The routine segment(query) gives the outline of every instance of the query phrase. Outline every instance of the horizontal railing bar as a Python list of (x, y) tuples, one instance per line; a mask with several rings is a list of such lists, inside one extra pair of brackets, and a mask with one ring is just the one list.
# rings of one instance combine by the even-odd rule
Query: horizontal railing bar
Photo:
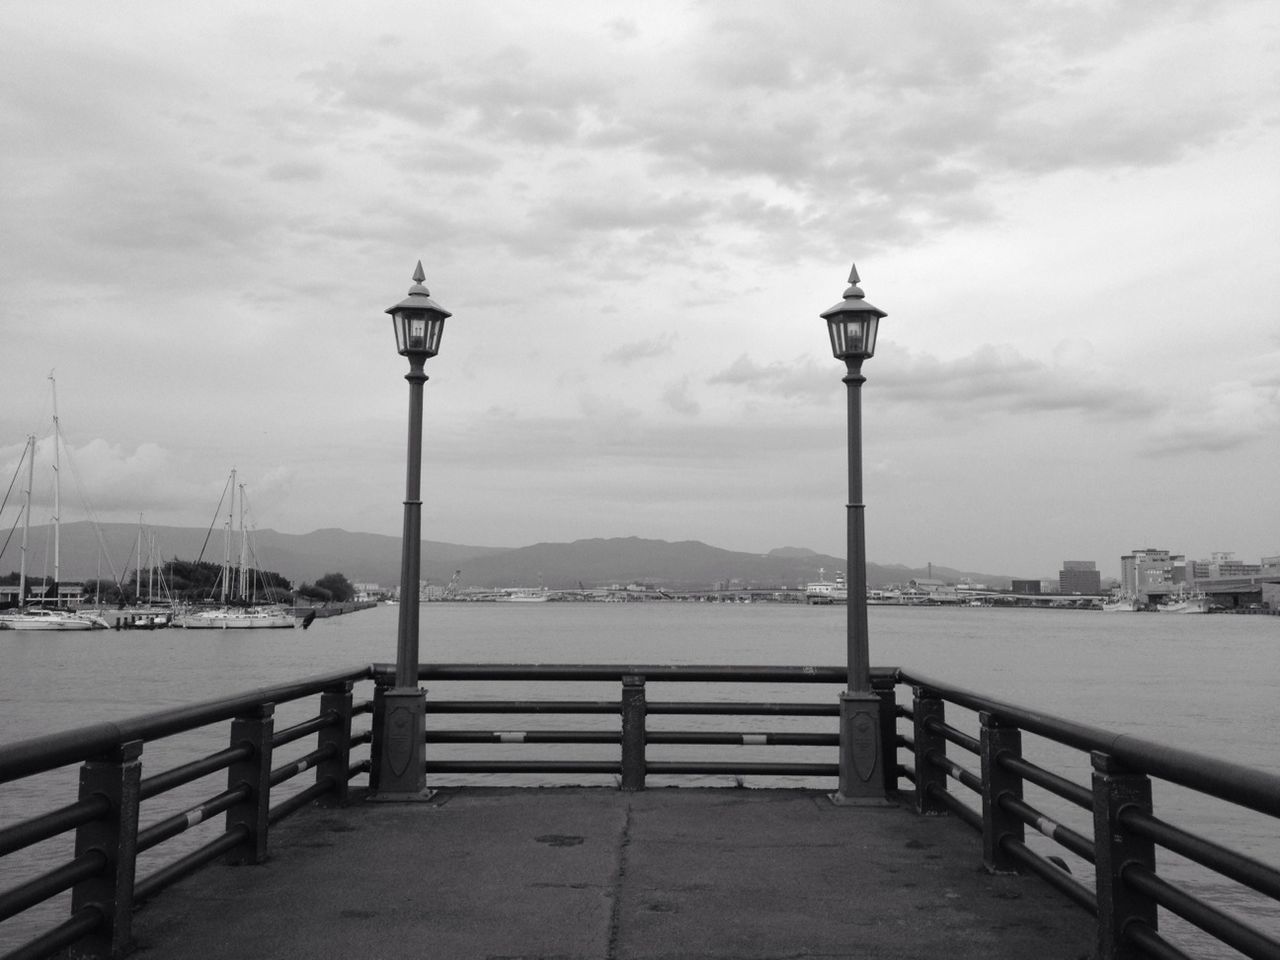
[(263, 703), (284, 703), (317, 693), (338, 683), (372, 677), (371, 667), (365, 666), (261, 688), (232, 696), (208, 700), (185, 706), (166, 709), (112, 722), (101, 722), (0, 746), (0, 784), (103, 755), (121, 744), (134, 740), (152, 740), (232, 718)]
[[(670, 664), (631, 665), (615, 664), (496, 664), (421, 664), (418, 670), (418, 678), (435, 681), (469, 680), (473, 681), (494, 680), (620, 681), (624, 676), (642, 676), (649, 682), (749, 682), (772, 683), (847, 683), (847, 666), (769, 665), (716, 665)], [(891, 684), (897, 676), (897, 669), (880, 667), (871, 669), (871, 677)], [(376, 678), (388, 678), (394, 674), (394, 665), (374, 664), (372, 670)]]
[(524, 743), (537, 744), (616, 744), (621, 742), (621, 731), (610, 731), (561, 731), (544, 730), (512, 731), (428, 730), (425, 739), (427, 743), (476, 743), (499, 744)]
[(727, 702), (721, 701), (699, 702), (679, 702), (651, 701), (646, 704), (646, 712), (651, 715), (658, 714), (667, 715), (760, 716), (839, 716), (838, 699), (828, 703), (772, 702)]
[[(830, 703), (697, 701), (647, 701), (646, 713), (650, 715), (775, 716), (838, 716), (839, 709), (838, 700)], [(461, 700), (434, 700), (427, 698), (426, 713), (433, 714), (594, 714), (620, 715), (620, 702), (615, 700), (600, 701), (518, 700), (509, 701)]]
[(269, 781), (272, 787), (279, 785), (315, 766), (321, 761), (335, 755), (337, 751), (336, 745), (330, 743), (286, 764), (273, 769), (270, 774)]
[(898, 670), (900, 682), (924, 688), (968, 709), (987, 712), (1022, 729), (1081, 750), (1104, 752), (1129, 768), (1274, 816), (1280, 816), (1280, 775), (1274, 774), (1137, 737), (1067, 720), (1032, 709), (989, 698), (965, 689)]
[(980, 755), (981, 747), (979, 740), (962, 732), (956, 728), (936, 719), (931, 718), (925, 722), (926, 729), (939, 734), (949, 741), (976, 755)]
[(563, 701), (541, 700), (503, 701), (481, 701), (433, 700), (428, 696), (425, 709), (428, 714), (542, 714), (554, 713), (577, 714), (620, 714), (620, 701)]
[(352, 717), (367, 714), (373, 714), (374, 705), (372, 700), (365, 700), (354, 703), (352, 707)]
[(157, 774), (141, 781), (140, 788), (140, 799), (146, 800), (219, 771), (225, 769), (238, 760), (247, 758), (252, 754), (252, 750), (244, 745), (225, 749), (201, 759)]
[(0, 856), (4, 856), (56, 836), (81, 825), (106, 816), (110, 811), (110, 802), (100, 794), (95, 794), (87, 798), (0, 830)]
[(349, 746), (354, 747), (372, 743), (373, 737), (373, 732), (371, 728), (354, 734), (349, 741)]
[(834, 777), (839, 775), (838, 763), (806, 763), (722, 762), (670, 761), (646, 760), (646, 774), (654, 775), (667, 774), (701, 774), (787, 776), (803, 776)]
[(931, 751), (926, 757), (927, 762), (942, 770), (949, 776), (961, 783), (978, 794), (982, 794), (982, 784), (981, 777), (973, 773), (955, 762), (935, 751)]
[(167, 887), (173, 885), (219, 857), (231, 851), (249, 836), (249, 828), (244, 825), (239, 825), (220, 835), (196, 850), (176, 860), (135, 883), (134, 892), (134, 903), (141, 903)]
[(621, 770), (621, 761), (549, 761), (545, 760), (515, 761), (437, 761), (427, 760), (426, 773), (590, 773), (619, 774)]
[(652, 731), (647, 731), (645, 738), (647, 744), (678, 744), (772, 746), (839, 746), (839, 735), (835, 733), (747, 732)]
[(1095, 863), (1094, 843), (1091, 839), (1076, 831), (1047, 817), (1038, 810), (1008, 794), (1002, 794), (999, 799), (1000, 806), (1043, 835), (1053, 840), (1074, 854), (1091, 863)]
[(194, 807), (156, 822), (137, 832), (137, 851), (141, 853), (225, 811), (238, 802), (247, 799), (251, 792), (249, 786), (242, 784), (236, 788), (225, 791)]
[(334, 710), (287, 728), (275, 732), (272, 737), (272, 748), (285, 745), (308, 736), (337, 723), (339, 718)]
[(284, 800), (269, 810), (268, 815), (268, 823), (272, 825), (285, 818), (321, 796), (333, 790), (336, 786), (332, 778), (325, 777), (298, 793)]
[(1221, 911), (1170, 883), (1146, 868), (1135, 863), (1130, 863), (1121, 869), (1121, 879), (1135, 890), (1150, 897), (1162, 906), (1254, 960), (1271, 960), (1280, 955), (1280, 941), (1272, 938), (1256, 928)]
[(3, 955), (3, 960), (43, 960), (54, 955), (91, 933), (102, 925), (105, 919), (101, 911), (95, 905), (88, 905), (63, 922), (11, 952)]
[(105, 854), (99, 850), (90, 850), (65, 864), (15, 887), (0, 893), (0, 922), (69, 889), (77, 883), (95, 876), (105, 869), (108, 862)]
[[(481, 731), (464, 730), (428, 730), (425, 739), (427, 743), (475, 743), (498, 744), (525, 743), (554, 744), (615, 744), (621, 742), (621, 732), (617, 730), (596, 731), (578, 730)], [(838, 746), (839, 738), (836, 733), (746, 732), (657, 731), (650, 730), (645, 733), (645, 743), (653, 744), (820, 746)]]
[(1098, 903), (1095, 891), (1076, 880), (1069, 873), (1045, 858), (1038, 855), (1023, 843), (1011, 838), (1005, 838), (1001, 845), (1002, 850), (1008, 855), (1080, 906), (1096, 916), (1098, 912)]
[(1276, 900), (1280, 900), (1280, 871), (1252, 858), (1192, 834), (1133, 807), (1120, 811), (1121, 823), (1136, 834)]
[(1127, 923), (1121, 935), (1125, 941), (1135, 944), (1148, 956), (1156, 960), (1196, 960), (1192, 956), (1182, 951), (1165, 940), (1154, 930), (1144, 922), (1135, 920)]
[(1092, 810), (1092, 793), (1089, 789), (1051, 772), (1035, 764), (1006, 752), (1001, 752), (997, 757), (997, 763), (1002, 767), (1021, 776), (1025, 779), (1062, 798), (1086, 810)]

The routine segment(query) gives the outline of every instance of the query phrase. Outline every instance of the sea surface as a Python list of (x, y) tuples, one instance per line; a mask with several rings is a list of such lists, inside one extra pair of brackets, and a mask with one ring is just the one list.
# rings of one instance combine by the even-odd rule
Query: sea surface
[[(871, 660), (877, 666), (894, 666), (1050, 713), (1278, 773), (1276, 684), (1280, 679), (1280, 617), (1111, 614), (1084, 611), (875, 606), (868, 611)], [(386, 606), (313, 623), (309, 630), (50, 633), (0, 632), (0, 741), (4, 742), (197, 701), (362, 664), (395, 660), (397, 608)], [(774, 604), (550, 603), (434, 603), (421, 607), (422, 662), (802, 664), (843, 665), (845, 657), (845, 608)], [(1276, 822), (1157, 782), (1156, 814), (1270, 863), (1280, 864)], [(1280, 918), (1272, 906), (1171, 856), (1160, 856), (1161, 870), (1279, 935)], [(74, 799), (74, 770), (0, 787), (0, 826)], [(181, 742), (148, 745), (143, 776), (221, 747), (226, 728)], [(67, 845), (54, 840), (0, 864), (0, 890), (67, 858)], [(1087, 785), (1088, 758), (1028, 736), (1026, 755)], [(789, 729), (832, 721), (713, 718), (701, 722), (720, 729)], [(775, 687), (751, 692), (758, 699), (835, 699), (839, 687)], [(618, 698), (616, 684), (590, 684), (520, 695), (550, 698)], [(1089, 833), (1087, 816), (1029, 787), (1028, 800)], [(47, 910), (0, 924), (0, 948), (23, 941)], [(1197, 955), (1230, 958), (1163, 913), (1160, 927), (1183, 937)], [(214, 793), (205, 783), (194, 797), (162, 798), (170, 807), (143, 808), (144, 824)], [(494, 699), (516, 690), (443, 685), (429, 697), (475, 692)], [(972, 715), (956, 710), (947, 719), (964, 729), (975, 730)], [(787, 755), (834, 761), (834, 749)], [(953, 747), (951, 756), (976, 771), (977, 759)], [(548, 727), (572, 726), (574, 717), (541, 718)], [(1043, 853), (1060, 852), (1035, 836), (1028, 841)], [(295, 720), (284, 707), (277, 713), (277, 729)], [(168, 844), (152, 854), (161, 863), (175, 855)], [(797, 780), (796, 785), (830, 787), (833, 781)], [(1076, 861), (1071, 870), (1087, 876), (1088, 865)], [(678, 719), (675, 728), (692, 729), (696, 721)], [(534, 783), (551, 779), (525, 777), (509, 782)], [(747, 786), (778, 783), (748, 779)]]

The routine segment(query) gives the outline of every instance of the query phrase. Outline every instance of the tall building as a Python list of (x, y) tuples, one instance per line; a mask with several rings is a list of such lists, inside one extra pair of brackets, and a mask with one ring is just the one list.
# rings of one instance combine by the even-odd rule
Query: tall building
[(1234, 554), (1230, 552), (1213, 552), (1209, 560), (1188, 560), (1186, 566), (1186, 578), (1189, 583), (1205, 580), (1234, 577), (1249, 577), (1259, 575), (1263, 569), (1262, 564), (1251, 564), (1234, 559)]
[(1101, 595), (1101, 581), (1099, 572), (1094, 561), (1063, 561), (1063, 566), (1059, 573), (1059, 593), (1066, 595), (1080, 594), (1085, 595)]
[(1177, 585), (1186, 582), (1186, 556), (1173, 554), (1168, 551), (1154, 548), (1145, 548), (1121, 557), (1121, 592), (1145, 601), (1152, 594), (1162, 595), (1171, 592)]

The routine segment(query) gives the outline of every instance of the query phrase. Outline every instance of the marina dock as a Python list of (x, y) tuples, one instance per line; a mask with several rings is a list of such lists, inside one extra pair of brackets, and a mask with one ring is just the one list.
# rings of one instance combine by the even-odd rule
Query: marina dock
[(213, 866), (177, 885), (138, 912), (133, 927), (140, 956), (208, 960), (320, 958), (586, 958), (923, 958), (1083, 958), (1093, 953), (1093, 920), (1035, 878), (983, 872), (975, 837), (955, 818), (915, 816), (909, 805), (837, 806), (824, 794), (810, 791), (673, 788), (630, 793), (606, 788), (464, 788), (441, 790), (426, 804), (353, 803), (345, 808), (305, 810), (273, 830), (271, 857), (259, 866)]

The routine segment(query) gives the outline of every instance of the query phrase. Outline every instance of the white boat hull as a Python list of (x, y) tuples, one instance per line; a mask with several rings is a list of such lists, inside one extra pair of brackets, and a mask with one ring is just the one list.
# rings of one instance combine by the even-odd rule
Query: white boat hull
[(1209, 610), (1209, 603), (1207, 598), (1194, 598), (1157, 605), (1157, 611), (1163, 613), (1192, 614), (1207, 614)]
[(254, 629), (292, 629), (298, 625), (300, 620), (287, 611), (246, 610), (231, 609), (203, 611), (179, 617), (174, 621), (176, 625), (186, 629), (235, 630)]
[(85, 631), (107, 628), (106, 623), (96, 618), (60, 611), (32, 611), (0, 614), (0, 629), (19, 631)]

